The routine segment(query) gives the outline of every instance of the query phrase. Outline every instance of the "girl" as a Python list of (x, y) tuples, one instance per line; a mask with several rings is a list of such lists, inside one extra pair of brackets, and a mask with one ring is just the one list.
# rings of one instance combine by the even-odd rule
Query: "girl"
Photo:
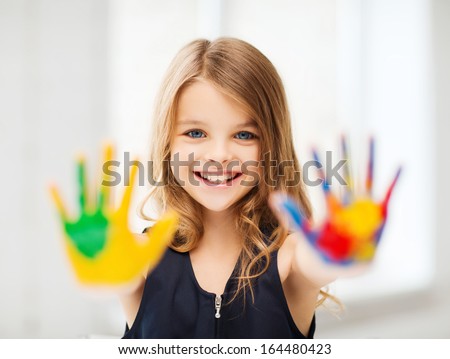
[[(316, 307), (326, 296), (324, 292), (319, 300), (321, 288), (334, 279), (333, 275), (316, 276), (313, 271), (302, 265), (303, 257), (298, 238), (279, 225), (267, 202), (272, 191), (281, 190), (296, 200), (307, 218), (311, 216), (311, 210), (301, 181), (287, 187), (286, 180), (300, 174), (300, 167), (295, 154), (290, 119), (283, 85), (273, 65), (262, 53), (246, 42), (230, 38), (222, 38), (215, 41), (197, 40), (184, 47), (176, 56), (169, 68), (158, 97), (153, 133), (151, 157), (155, 176), (162, 179), (164, 186), (156, 186), (147, 198), (156, 200), (162, 212), (169, 208), (174, 209), (180, 216), (178, 231), (163, 259), (134, 292), (121, 298), (127, 319), (126, 338), (312, 338), (315, 330), (314, 313)], [(292, 159), (291, 166), (283, 168), (282, 176), (275, 164)], [(153, 220), (142, 212), (145, 201), (141, 208), (143, 218)], [(270, 162), (264, 154), (270, 154)]]
[[(199, 40), (191, 42), (178, 53), (170, 66), (159, 94), (156, 108), (151, 153), (153, 175), (158, 181), (141, 205), (141, 217), (151, 221), (156, 220), (145, 214), (143, 208), (150, 199), (157, 204), (158, 218), (169, 210), (179, 218), (178, 227), (167, 230), (158, 222), (146, 231), (151, 239), (143, 247), (137, 244), (127, 227), (127, 215), (131, 192), (127, 189), (118, 211), (111, 211), (108, 206), (109, 192), (104, 184), (96, 209), (87, 206), (83, 163), (79, 165), (81, 217), (76, 221), (69, 221), (56, 190), (52, 194), (64, 223), (69, 254), (78, 276), (83, 282), (98, 284), (127, 282), (136, 276), (143, 264), (152, 261), (133, 288), (120, 296), (127, 322), (124, 338), (312, 338), (315, 330), (315, 310), (329, 295), (321, 289), (340, 275), (352, 273), (359, 260), (368, 263), (373, 256), (385, 222), (387, 203), (398, 174), (380, 206), (370, 200), (373, 158), (369, 163), (369, 176), (366, 182), (368, 197), (352, 202), (348, 191), (345, 205), (340, 204), (323, 183), (331, 214), (319, 232), (310, 226), (311, 210), (301, 179), (302, 173), (295, 153), (289, 113), (281, 80), (271, 62), (253, 46), (239, 39), (221, 38), (215, 41)], [(346, 267), (322, 266), (313, 246), (325, 261), (346, 265)], [(107, 149), (103, 174), (107, 174), (111, 151)], [(278, 192), (289, 196), (291, 202), (279, 198)], [(292, 211), (294, 206), (300, 206), (301, 216)], [(165, 251), (165, 238), (169, 238), (169, 248)]]

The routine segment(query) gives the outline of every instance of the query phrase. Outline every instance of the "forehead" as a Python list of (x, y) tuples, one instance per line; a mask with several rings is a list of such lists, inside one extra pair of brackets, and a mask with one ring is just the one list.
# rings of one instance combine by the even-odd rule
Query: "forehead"
[(177, 109), (176, 124), (181, 126), (184, 125), (206, 125), (219, 124), (231, 126), (252, 127), (257, 128), (256, 122), (248, 115), (243, 106), (229, 96), (220, 91), (214, 86), (207, 81), (197, 81), (181, 91)]

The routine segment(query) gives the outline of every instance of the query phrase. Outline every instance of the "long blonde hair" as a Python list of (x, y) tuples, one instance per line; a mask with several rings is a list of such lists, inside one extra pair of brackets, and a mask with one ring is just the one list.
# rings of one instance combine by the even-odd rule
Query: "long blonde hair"
[[(201, 207), (177, 182), (170, 168), (170, 146), (175, 126), (176, 112), (182, 90), (200, 78), (208, 81), (243, 107), (259, 127), (261, 160), (263, 179), (232, 207), (236, 225), (244, 240), (240, 260), (238, 287), (232, 299), (249, 288), (253, 299), (252, 281), (266, 271), (270, 262), (270, 253), (280, 247), (288, 234), (287, 230), (280, 225), (268, 206), (267, 201), (270, 193), (276, 190), (280, 190), (290, 195), (300, 206), (305, 216), (311, 218), (311, 208), (304, 189), (301, 171), (294, 149), (290, 115), (288, 110), (285, 92), (282, 82), (274, 66), (261, 52), (251, 45), (241, 40), (233, 38), (220, 38), (212, 42), (204, 39), (192, 41), (180, 50), (170, 65), (158, 94), (155, 108), (150, 157), (153, 162), (153, 175), (162, 185), (153, 187), (140, 206), (140, 215), (147, 220), (155, 220), (144, 213), (144, 208), (148, 200), (152, 199), (159, 205), (158, 210), (160, 215), (169, 208), (176, 210), (180, 217), (179, 229), (170, 247), (178, 252), (187, 252), (195, 248), (204, 231), (201, 213)], [(263, 154), (270, 154), (270, 159), (277, 162), (275, 168), (263, 158)], [(294, 186), (288, 186), (285, 179), (297, 179)], [(290, 160), (290, 165), (280, 168), (282, 160)], [(261, 228), (266, 229), (270, 236), (266, 241)], [(322, 296), (318, 305), (329, 295), (322, 291)]]

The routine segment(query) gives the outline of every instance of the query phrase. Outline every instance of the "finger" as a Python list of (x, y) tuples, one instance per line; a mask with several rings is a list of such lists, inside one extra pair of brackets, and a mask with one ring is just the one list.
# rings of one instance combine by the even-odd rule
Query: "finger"
[(79, 155), (77, 161), (78, 186), (79, 190), (79, 200), (81, 212), (85, 210), (87, 205), (87, 191), (85, 163), (85, 159), (83, 155)]
[(327, 196), (330, 191), (329, 184), (327, 183), (323, 169), (323, 167), (319, 159), (319, 157), (317, 152), (314, 148), (312, 151), (314, 160), (316, 162), (317, 170), (318, 168), (319, 177), (321, 181), (322, 187), (325, 194)]
[(374, 157), (374, 141), (373, 137), (370, 138), (369, 147), (369, 155), (367, 172), (366, 183), (365, 188), (366, 186), (366, 192), (369, 197), (373, 196), (372, 195), (373, 181)]
[(111, 205), (111, 200), (110, 196), (111, 190), (110, 191), (111, 184), (109, 180), (110, 175), (109, 177), (108, 173), (109, 169), (109, 165), (112, 161), (113, 147), (111, 143), (106, 143), (103, 147), (103, 154), (102, 175), (102, 179), (101, 188), (99, 194), (99, 209), (108, 209)]
[(277, 219), (281, 226), (285, 227), (283, 228), (289, 229), (290, 227), (289, 220), (288, 222), (287, 218), (282, 211), (280, 207), (280, 201), (281, 203), (280, 197), (285, 195), (278, 191), (277, 191), (270, 194), (269, 195), (268, 204), (270, 209)]
[(51, 199), (56, 208), (59, 215), (62, 221), (65, 222), (67, 221), (67, 212), (64, 205), (56, 185), (52, 184), (51, 184), (49, 188)]
[(319, 157), (316, 150), (314, 149), (312, 150), (313, 154), (313, 157), (316, 163), (318, 169), (319, 175), (320, 180), (321, 178), (322, 185), (322, 189), (323, 189), (327, 205), (329, 211), (333, 213), (337, 211), (341, 206), (338, 200), (333, 194), (330, 189), (330, 187), (326, 179), (323, 169), (323, 167), (319, 159)]
[[(125, 188), (120, 206), (118, 211), (119, 215), (119, 217), (126, 220), (127, 218), (132, 195), (133, 187), (134, 182), (138, 168), (137, 164), (131, 166), (129, 181), (128, 185), (127, 186), (125, 182)], [(131, 163), (139, 163), (137, 162), (139, 161), (135, 160)]]
[(399, 167), (393, 180), (386, 193), (384, 200), (383, 200), (381, 205), (383, 217), (386, 218), (387, 214), (387, 210), (388, 204), (392, 194), (392, 192), (397, 182), (399, 177), (402, 170), (402, 169), (403, 168)]
[(176, 232), (178, 226), (179, 218), (175, 211), (171, 210), (161, 217), (150, 230), (146, 232), (148, 240), (145, 246), (144, 252), (148, 254), (149, 258), (150, 268), (154, 266), (160, 259), (167, 247), (171, 242)]
[(287, 195), (280, 192), (275, 192), (270, 195), (269, 199), (269, 203), (272, 210), (282, 224), (284, 226), (288, 229), (291, 229), (297, 231), (302, 231), (306, 234), (310, 234), (311, 228), (309, 221), (306, 218), (301, 212), (297, 204)]
[(341, 135), (341, 147), (342, 155), (344, 159), (346, 162), (344, 166), (343, 165), (344, 175), (344, 180), (346, 184), (344, 191), (343, 202), (345, 204), (349, 204), (353, 196), (353, 184), (352, 179), (350, 173), (350, 157), (349, 155), (347, 141), (345, 135)]
[(375, 245), (379, 245), (378, 244), (381, 238), (381, 236), (384, 230), (385, 224), (386, 223), (385, 220), (375, 234), (374, 238), (375, 240)]

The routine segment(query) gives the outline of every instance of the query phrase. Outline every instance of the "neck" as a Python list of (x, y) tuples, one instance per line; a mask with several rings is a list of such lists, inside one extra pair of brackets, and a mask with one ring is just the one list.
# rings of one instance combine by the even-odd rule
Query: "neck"
[(241, 240), (242, 240), (234, 226), (234, 219), (230, 211), (216, 212), (204, 209), (203, 213), (204, 233), (199, 245), (200, 247), (218, 255), (225, 252), (235, 252), (240, 251), (242, 245)]

